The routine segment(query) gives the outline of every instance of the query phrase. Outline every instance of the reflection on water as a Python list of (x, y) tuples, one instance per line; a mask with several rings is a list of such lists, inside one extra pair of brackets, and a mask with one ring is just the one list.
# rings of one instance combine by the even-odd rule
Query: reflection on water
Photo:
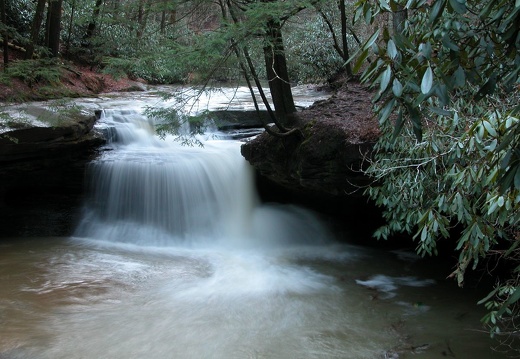
[(261, 249), (243, 249), (142, 247), (130, 244), (80, 239), (43, 238), (26, 240), (20, 239), (2, 242), (0, 249), (0, 358), (326, 358), (439, 358), (445, 356), (464, 358), (502, 358), (488, 348), (491, 343), (477, 323), (482, 314), (475, 310), (475, 297), (438, 278), (424, 277), (432, 268), (422, 268), (420, 261), (414, 264), (403, 262), (396, 255), (352, 246), (332, 244), (315, 246), (293, 244)]

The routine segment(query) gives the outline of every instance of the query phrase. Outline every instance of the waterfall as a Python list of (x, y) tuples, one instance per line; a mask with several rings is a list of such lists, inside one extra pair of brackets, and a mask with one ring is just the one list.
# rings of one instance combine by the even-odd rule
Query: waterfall
[(170, 138), (160, 139), (155, 135), (153, 123), (137, 111), (121, 111), (111, 110), (102, 112), (100, 122), (110, 141), (108, 148), (101, 157), (90, 164), (87, 169), (90, 196), (86, 204), (84, 216), (74, 236), (113, 242), (123, 242), (148, 246), (203, 245), (272, 245), (297, 241), (319, 241), (324, 232), (322, 226), (311, 213), (300, 208), (260, 205), (255, 191), (252, 170), (240, 153), (240, 142), (233, 140), (223, 140), (216, 136), (200, 137), (202, 147), (183, 146)]

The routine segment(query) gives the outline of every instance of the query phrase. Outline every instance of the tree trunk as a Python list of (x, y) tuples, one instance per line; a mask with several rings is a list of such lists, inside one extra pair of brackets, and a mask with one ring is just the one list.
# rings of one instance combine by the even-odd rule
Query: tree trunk
[(147, 20), (150, 12), (150, 7), (151, 7), (150, 3), (146, 0), (139, 0), (139, 5), (137, 23), (137, 31), (136, 35), (138, 40), (141, 40), (145, 30), (147, 24)]
[[(8, 35), (6, 30), (2, 35), (3, 41), (3, 57), (4, 71), (7, 71), (9, 61), (8, 54), (8, 44), (9, 40)], [(5, 1), (7, 0), (0, 0), (0, 2), (1, 22), (6, 26), (7, 26), (6, 17), (6, 6)]]
[(60, 45), (61, 21), (62, 7), (62, 0), (51, 0), (49, 3), (49, 15), (48, 38), (48, 47), (51, 53), (51, 57), (58, 57), (59, 53)]
[(166, 31), (166, 16), (167, 12), (166, 10), (162, 10), (161, 14), (160, 27), (160, 33), (161, 35), (165, 35)]
[(293, 96), (289, 79), (282, 37), (281, 26), (279, 22), (271, 19), (267, 24), (267, 33), (265, 38), (264, 55), (267, 77), (276, 115), (283, 124), (287, 123), (288, 115), (296, 112)]
[(88, 42), (92, 37), (96, 28), (98, 19), (99, 17), (100, 10), (103, 3), (103, 0), (96, 0), (96, 2), (93, 11), (91, 20), (88, 25), (86, 33), (84, 39)]
[[(348, 45), (347, 38), (347, 29), (348, 31), (347, 22), (347, 18), (346, 11), (345, 0), (339, 0), (340, 18), (341, 22), (341, 26), (342, 48), (343, 60), (346, 61), (350, 58)], [(348, 77), (352, 77), (353, 74), (350, 62), (346, 64), (346, 72)]]
[(31, 37), (29, 42), (26, 47), (25, 59), (28, 60), (33, 58), (34, 52), (35, 47), (38, 42), (38, 39), (45, 12), (45, 5), (48, 0), (38, 0), (36, 8), (31, 27)]
[(407, 11), (402, 5), (396, 4), (396, 10), (392, 13), (393, 30), (395, 34), (400, 33), (402, 33), (404, 29), (404, 23), (407, 18)]
[(76, 0), (73, 0), (71, 6), (71, 11), (69, 24), (68, 29), (68, 34), (66, 43), (65, 48), (67, 53), (69, 52), (70, 48), (70, 44), (72, 35), (73, 25), (75, 13), (76, 4)]

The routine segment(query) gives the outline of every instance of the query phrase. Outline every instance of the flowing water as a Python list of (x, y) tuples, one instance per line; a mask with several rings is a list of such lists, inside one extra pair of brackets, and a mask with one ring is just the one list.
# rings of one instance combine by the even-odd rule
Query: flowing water
[(81, 222), (72, 238), (17, 238), (0, 242), (0, 358), (62, 359), (85, 358), (220, 358), (224, 359), (261, 358), (505, 358), (489, 348), (493, 344), (479, 325), (482, 309), (475, 304), (484, 294), (467, 288), (464, 292), (445, 279), (448, 269), (434, 262), (421, 261), (408, 251), (387, 252), (342, 243), (314, 213), (294, 206), (261, 204), (256, 196), (251, 170), (240, 154), (240, 143), (216, 132), (201, 137), (204, 147), (182, 147), (170, 139), (160, 140), (153, 134), (153, 125), (137, 111), (106, 110), (100, 124), (111, 131), (113, 140), (102, 156), (88, 166), (89, 196)]

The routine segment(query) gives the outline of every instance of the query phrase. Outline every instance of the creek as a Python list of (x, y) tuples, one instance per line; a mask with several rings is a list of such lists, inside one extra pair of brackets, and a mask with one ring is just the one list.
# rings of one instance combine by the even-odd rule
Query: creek
[(252, 170), (240, 154), (240, 142), (227, 133), (213, 129), (198, 137), (204, 147), (182, 146), (169, 137), (160, 140), (154, 133), (153, 123), (141, 113), (144, 106), (157, 98), (143, 94), (123, 99), (84, 100), (83, 105), (104, 110), (97, 126), (111, 135), (111, 141), (101, 155), (87, 166), (88, 193), (80, 221), (72, 237), (5, 238), (0, 241), (0, 359), (147, 358), (353, 358), (506, 358), (490, 348), (494, 344), (478, 322), (485, 311), (475, 303), (486, 294), (470, 285), (463, 290), (445, 278), (450, 269), (440, 261), (419, 258), (408, 249), (391, 251), (350, 244), (342, 233), (335, 233), (318, 214), (298, 206), (261, 202), (256, 192)]

